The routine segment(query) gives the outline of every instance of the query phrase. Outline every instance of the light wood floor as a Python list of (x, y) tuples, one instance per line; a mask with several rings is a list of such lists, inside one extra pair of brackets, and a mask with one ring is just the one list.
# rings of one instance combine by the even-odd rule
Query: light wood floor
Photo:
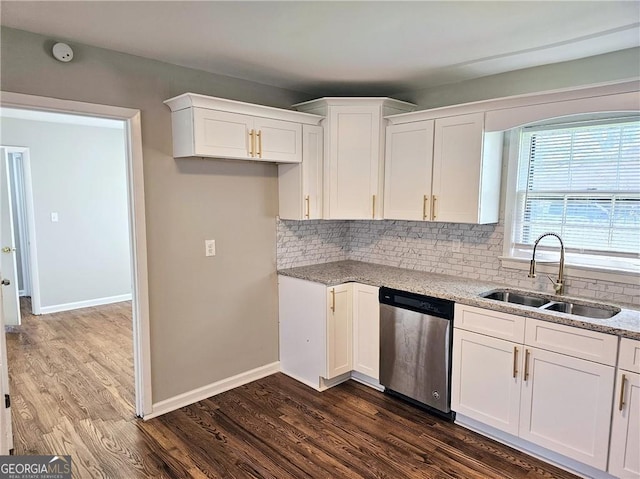
[(146, 422), (134, 418), (132, 347), (130, 303), (119, 304), (36, 317), (23, 308), (23, 327), (7, 336), (15, 447), (16, 454), (72, 454), (75, 478), (305, 478), (483, 478), (570, 478), (574, 476), (351, 381), (320, 394), (280, 373)]

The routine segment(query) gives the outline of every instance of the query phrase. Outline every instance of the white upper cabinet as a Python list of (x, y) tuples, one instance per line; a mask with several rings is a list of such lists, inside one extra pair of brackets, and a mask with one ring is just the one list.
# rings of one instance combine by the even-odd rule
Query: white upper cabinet
[(413, 220), (427, 220), (431, 218), (431, 196), (434, 125), (434, 120), (428, 120), (398, 125), (391, 125), (386, 128), (386, 136), (384, 198), (384, 219)]
[(462, 223), (493, 223), (498, 222), (503, 132), (485, 133), (484, 128), (484, 113), (477, 113), (415, 121), (418, 116), (425, 117), (424, 111), (387, 117), (392, 124), (387, 127), (388, 144), (386, 153), (385, 202), (391, 202), (390, 206), (385, 208), (385, 218), (423, 220)]
[(294, 106), (299, 110), (319, 114), (326, 117), (323, 124), (325, 133), (324, 188), (324, 219), (373, 219), (382, 217), (382, 200), (384, 165), (383, 157), (384, 147), (384, 124), (383, 116), (413, 110), (414, 105), (386, 98), (323, 98)]
[(502, 143), (502, 132), (484, 134), (484, 113), (478, 113), (435, 120), (433, 176), (433, 219), (439, 221), (466, 223), (493, 223), (498, 222)]
[(323, 127), (303, 124), (302, 131), (303, 162), (299, 164), (278, 164), (279, 212), (280, 218), (294, 220), (319, 219), (323, 218)]
[(188, 93), (165, 101), (172, 111), (173, 151), (175, 157), (202, 157), (236, 159), (282, 163), (302, 163), (302, 124), (318, 125), (322, 118), (315, 115)]

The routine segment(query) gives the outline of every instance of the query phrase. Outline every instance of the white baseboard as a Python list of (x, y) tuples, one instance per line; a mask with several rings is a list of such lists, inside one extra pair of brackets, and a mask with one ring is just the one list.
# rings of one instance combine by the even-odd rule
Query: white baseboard
[(280, 371), (280, 363), (278, 361), (236, 375), (210, 384), (181, 394), (159, 402), (152, 405), (152, 413), (144, 415), (144, 420), (148, 420), (202, 400), (254, 381), (273, 374)]
[(40, 314), (47, 314), (72, 310), (103, 305), (126, 301), (130, 301), (132, 298), (132, 293), (127, 294), (82, 301), (49, 306), (40, 307)]
[(455, 423), (461, 426), (502, 443), (536, 458), (586, 479), (616, 479), (615, 477), (605, 472), (532, 443), (479, 422), (473, 419), (457, 413)]
[(320, 381), (320, 377), (318, 375), (318, 381), (315, 383), (295, 374), (285, 370), (281, 369), (280, 373), (281, 372), (291, 378), (317, 391), (320, 391), (319, 386)]
[(352, 373), (348, 372), (341, 375), (335, 377), (331, 379), (326, 379), (320, 376), (320, 385), (318, 389), (321, 392), (351, 379), (351, 374)]
[(351, 379), (360, 383), (367, 386), (382, 392), (385, 390), (385, 387), (378, 382), (379, 381), (366, 375), (356, 371), (351, 371)]

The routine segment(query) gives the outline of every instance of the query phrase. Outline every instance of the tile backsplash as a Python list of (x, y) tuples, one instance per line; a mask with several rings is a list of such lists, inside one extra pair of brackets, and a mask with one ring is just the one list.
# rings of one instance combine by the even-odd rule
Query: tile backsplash
[[(383, 220), (371, 221), (300, 221), (278, 220), (277, 225), (277, 265), (279, 269), (349, 259), (424, 271), (498, 282), (513, 287), (553, 292), (553, 287), (545, 273), (534, 279), (528, 278), (526, 271), (503, 268), (499, 259), (503, 250), (504, 229), (502, 224), (480, 225)], [(637, 285), (565, 275), (565, 290), (567, 294), (640, 305), (640, 289)]]
[(349, 235), (350, 222), (346, 221), (318, 220), (299, 221), (283, 220), (277, 220), (277, 269), (283, 269), (293, 267), (344, 260), (348, 259)]

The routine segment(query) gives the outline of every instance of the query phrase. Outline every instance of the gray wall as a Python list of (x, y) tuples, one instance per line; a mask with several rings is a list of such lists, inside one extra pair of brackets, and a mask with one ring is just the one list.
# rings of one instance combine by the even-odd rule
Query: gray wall
[[(14, 146), (29, 147), (37, 253), (36, 266), (39, 274), (40, 306), (44, 308), (85, 301), (98, 300), (131, 293), (131, 276), (129, 242), (125, 145), (124, 129), (57, 123), (10, 118), (1, 118), (0, 130), (2, 143)], [(58, 212), (59, 222), (51, 222), (51, 212)]]
[(443, 106), (515, 95), (630, 79), (640, 77), (640, 47), (624, 50), (581, 59), (519, 70), (479, 78), (462, 82), (419, 90), (399, 93), (392, 95), (396, 98), (416, 103), (420, 109), (433, 108)]
[[(277, 288), (275, 269), (277, 194), (277, 171), (273, 164), (190, 159), (176, 161), (172, 157), (170, 112), (163, 100), (189, 91), (279, 107), (286, 107), (307, 97), (303, 94), (184, 68), (71, 42), (75, 52), (74, 60), (66, 65), (55, 60), (49, 55), (52, 39), (18, 30), (1, 28), (1, 90), (141, 109), (148, 243), (153, 403), (278, 360)], [(207, 237), (216, 239), (217, 257), (204, 257), (204, 241)]]

